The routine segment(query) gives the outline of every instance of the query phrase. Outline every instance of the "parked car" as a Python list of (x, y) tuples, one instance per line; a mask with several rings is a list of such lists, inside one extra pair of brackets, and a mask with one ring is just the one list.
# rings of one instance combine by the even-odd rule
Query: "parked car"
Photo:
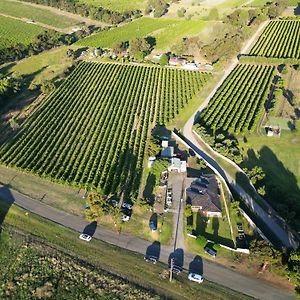
[(172, 202), (172, 197), (167, 196), (169, 197), (166, 198), (166, 204), (167, 206), (171, 206)]
[(148, 262), (155, 264), (157, 263), (158, 258), (156, 256), (146, 255), (144, 258), (145, 261)]
[(243, 233), (244, 232), (243, 227), (241, 223), (238, 223), (237, 226), (238, 232), (242, 232)]
[(217, 251), (215, 251), (215, 250), (208, 247), (205, 247), (204, 249), (206, 253), (213, 257), (216, 257), (217, 253)]
[(189, 273), (188, 278), (190, 280), (198, 283), (202, 283), (203, 281), (203, 277), (201, 275), (194, 273)]
[(111, 199), (110, 202), (111, 204), (115, 209), (118, 205), (119, 201), (116, 199)]
[(122, 220), (124, 222), (128, 222), (130, 220), (130, 216), (128, 215), (123, 215)]
[(87, 234), (81, 233), (79, 237), (80, 239), (88, 242), (91, 241), (92, 237), (91, 236)]
[(154, 221), (150, 221), (149, 224), (150, 230), (153, 232), (157, 231), (155, 230), (157, 229), (155, 224)]
[(121, 207), (123, 208), (121, 209), (125, 209), (132, 210), (132, 205), (128, 203), (124, 202), (123, 202)]
[(196, 154), (193, 149), (189, 148), (188, 151), (190, 156), (195, 156)]
[(179, 265), (174, 265), (172, 269), (172, 272), (176, 274), (180, 274), (182, 271), (182, 267), (178, 266)]
[(172, 195), (172, 189), (170, 186), (167, 190), (167, 198), (168, 196), (171, 197)]

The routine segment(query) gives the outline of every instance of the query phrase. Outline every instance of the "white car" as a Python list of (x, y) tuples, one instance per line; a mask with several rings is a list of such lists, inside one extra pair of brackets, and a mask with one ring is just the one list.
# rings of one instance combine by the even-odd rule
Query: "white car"
[(202, 283), (203, 281), (203, 277), (201, 275), (194, 273), (189, 273), (188, 278), (190, 280), (198, 283)]
[(124, 203), (126, 202), (122, 203), (122, 208), (125, 209), (132, 210), (132, 205), (128, 203)]
[(79, 237), (82, 241), (83, 240), (88, 242), (91, 241), (92, 237), (90, 235), (82, 233), (82, 235), (81, 233)]
[(130, 216), (126, 215), (123, 215), (122, 220), (124, 222), (128, 222), (130, 220)]

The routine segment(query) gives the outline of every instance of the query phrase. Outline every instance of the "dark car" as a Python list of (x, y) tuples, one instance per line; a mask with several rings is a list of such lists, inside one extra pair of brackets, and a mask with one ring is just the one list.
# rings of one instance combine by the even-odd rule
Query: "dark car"
[(217, 253), (217, 251), (215, 251), (215, 250), (208, 247), (205, 247), (204, 249), (206, 253), (213, 257), (216, 257)]
[(157, 230), (155, 229), (157, 229), (154, 221), (150, 221), (149, 224), (150, 230), (153, 232)]
[(155, 264), (157, 263), (158, 258), (156, 256), (150, 255), (146, 255), (144, 258), (145, 261), (148, 262)]
[(178, 266), (179, 265), (174, 265), (172, 269), (172, 272), (176, 274), (180, 274), (182, 271), (182, 267)]
[(195, 156), (196, 154), (193, 149), (189, 148), (189, 150), (188, 151), (190, 156)]

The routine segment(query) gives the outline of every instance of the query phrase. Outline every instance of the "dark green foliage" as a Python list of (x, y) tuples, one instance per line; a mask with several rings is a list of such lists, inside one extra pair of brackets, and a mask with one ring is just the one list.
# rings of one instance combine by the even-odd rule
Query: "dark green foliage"
[(154, 17), (158, 18), (165, 14), (167, 12), (168, 4), (164, 1), (166, 0), (148, 0), (147, 6), (145, 12), (147, 14), (153, 12)]

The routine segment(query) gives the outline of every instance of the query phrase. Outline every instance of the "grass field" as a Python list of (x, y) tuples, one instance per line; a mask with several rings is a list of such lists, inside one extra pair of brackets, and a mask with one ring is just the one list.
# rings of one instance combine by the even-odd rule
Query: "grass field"
[(83, 3), (92, 4), (98, 6), (100, 6), (113, 11), (123, 12), (133, 10), (144, 10), (146, 6), (146, 0), (129, 0), (131, 1), (119, 0), (81, 0), (79, 1)]
[(67, 56), (67, 52), (70, 47), (64, 46), (58, 48), (47, 51), (27, 58), (20, 61), (16, 64), (13, 65), (5, 71), (9, 74), (12, 73), (26, 77), (30, 77), (30, 79), (33, 83), (38, 84), (45, 80), (52, 80), (55, 78), (57, 78), (72, 65), (73, 59)]
[(76, 45), (85, 46), (106, 48), (110, 48), (117, 42), (125, 42), (134, 37), (145, 37), (150, 36), (156, 38), (156, 45), (153, 46), (157, 50), (170, 50), (171, 46), (181, 41), (183, 37), (200, 34), (199, 33), (207, 26), (211, 23), (200, 20), (184, 20), (168, 19), (164, 18), (160, 19), (154, 19), (145, 17), (116, 28), (98, 33), (77, 42)]
[(173, 119), (201, 89), (212, 75), (205, 73), (169, 69), (157, 67), (149, 67), (115, 64), (100, 64), (83, 62), (79, 65), (59, 89), (49, 97), (38, 113), (29, 120), (23, 133), (12, 147), (7, 145), (1, 153), (1, 160), (12, 166), (27, 170), (61, 183), (66, 183), (86, 189), (92, 189), (108, 195), (111, 192), (118, 194), (125, 192), (125, 197), (135, 196), (138, 189), (143, 165), (144, 154), (149, 126), (156, 124), (164, 124)]
[(111, 48), (114, 43), (119, 42), (124, 42), (129, 40), (134, 37), (145, 37), (149, 35), (153, 37), (153, 32), (160, 30), (173, 25), (179, 21), (170, 20), (166, 19), (154, 19), (145, 17), (129, 23), (107, 31), (102, 31), (75, 43), (81, 46), (86, 46), (107, 48)]
[[(253, 0), (250, 4), (249, 2), (249, 6), (256, 6), (258, 7), (266, 5), (266, 3), (270, 2), (272, 1), (266, 0)], [(297, 6), (299, 2), (299, 0), (289, 0), (288, 3), (289, 6)]]
[[(27, 248), (15, 249), (14, 251), (26, 251), (37, 239), (52, 247), (54, 252), (63, 249), (65, 253), (77, 258), (89, 263), (104, 270), (99, 272), (101, 274), (106, 271), (113, 274), (117, 274), (129, 281), (128, 286), (133, 283), (143, 287), (163, 296), (167, 295), (173, 299), (187, 299), (185, 300), (199, 299), (199, 293), (204, 298), (208, 300), (213, 299), (229, 299), (233, 300), (242, 299), (248, 299), (248, 297), (205, 280), (203, 284), (199, 285), (192, 282), (188, 281), (186, 275), (178, 276), (170, 284), (166, 270), (166, 266), (159, 263), (155, 265), (145, 263), (142, 255), (119, 248), (94, 239), (88, 244), (79, 241), (78, 237), (78, 233), (46, 220), (40, 218), (32, 214), (25, 214), (25, 211), (14, 206), (9, 209), (4, 222), (5, 227), (11, 227), (25, 233), (32, 244), (27, 244)], [(8, 234), (4, 232), (4, 240)], [(83, 270), (78, 269), (79, 274)], [(64, 253), (60, 256), (64, 258)], [(36, 261), (31, 263), (36, 265)], [(52, 279), (48, 277), (46, 281)], [(132, 299), (142, 299), (139, 297)], [(3, 204), (0, 209), (3, 210)], [(94, 255), (98, 253), (102, 255)], [(47, 270), (42, 271), (47, 273)]]
[(0, 0), (0, 12), (7, 15), (20, 18), (25, 18), (34, 21), (59, 28), (64, 28), (69, 27), (79, 22), (66, 16), (56, 14), (51, 11), (46, 10), (41, 8), (31, 6), (24, 3), (10, 1), (8, 0)]
[(0, 295), (1, 299), (38, 299), (42, 298), (61, 299), (103, 299), (124, 297), (132, 299), (160, 299), (160, 297), (154, 293), (146, 290), (120, 277), (104, 271), (74, 257), (64, 253), (37, 241), (28, 239), (28, 236), (12, 231), (5, 230), (0, 237), (0, 261), (1, 265), (0, 284)]
[(22, 22), (22, 21), (17, 20), (2, 16), (0, 16), (0, 49), (9, 47), (14, 45), (20, 43), (27, 45), (33, 41), (34, 37), (43, 32), (45, 29), (39, 26)]

